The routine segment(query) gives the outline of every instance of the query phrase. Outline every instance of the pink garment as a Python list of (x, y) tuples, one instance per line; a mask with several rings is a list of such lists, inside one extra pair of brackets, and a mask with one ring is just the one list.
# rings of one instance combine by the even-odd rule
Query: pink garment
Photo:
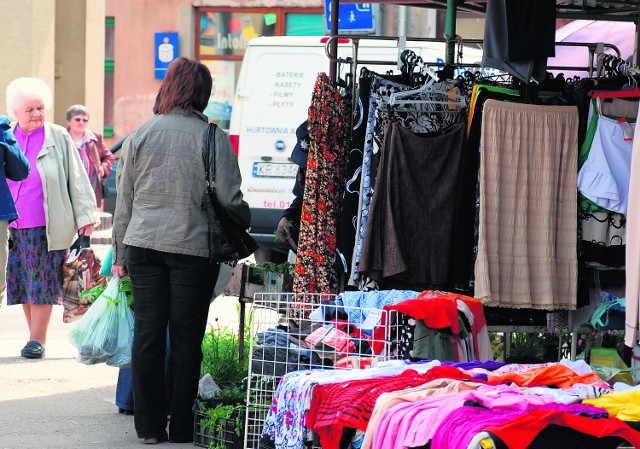
[(44, 126), (38, 129), (33, 131), (28, 135), (17, 125), (14, 132), (19, 147), (23, 152), (28, 160), (32, 168), (27, 178), (22, 181), (12, 181), (7, 179), (7, 183), (11, 192), (13, 198), (19, 215), (18, 219), (12, 222), (9, 226), (13, 228), (30, 228), (46, 226), (46, 220), (44, 206), (44, 194), (42, 180), (39, 172), (36, 168), (36, 161), (44, 142)]
[(490, 426), (500, 426), (524, 416), (532, 411), (548, 411), (578, 414), (588, 414), (594, 416), (599, 416), (607, 413), (603, 409), (579, 404), (565, 405), (554, 403), (541, 404), (537, 405), (525, 402), (530, 400), (530, 397), (522, 397), (519, 403), (514, 403), (514, 408), (506, 407), (487, 408), (474, 406), (464, 406), (451, 412), (437, 428), (431, 442), (431, 449), (466, 449), (475, 435)]
[(426, 445), (433, 437), (436, 431), (449, 414), (463, 405), (467, 401), (478, 402), (487, 408), (513, 410), (527, 410), (534, 406), (540, 406), (548, 404), (554, 401), (553, 396), (540, 396), (530, 395), (506, 385), (498, 385), (492, 386), (484, 385), (473, 391), (453, 394), (430, 398), (414, 403), (401, 403), (391, 407), (385, 412), (381, 418), (372, 443), (372, 449), (402, 449), (408, 447), (416, 447)]
[(415, 446), (406, 442), (415, 440), (416, 426), (411, 425), (415, 423), (420, 426), (420, 433), (425, 436), (426, 441), (430, 440), (437, 425), (435, 419), (439, 413), (447, 413), (463, 405), (468, 393), (455, 393), (447, 395), (428, 398), (415, 403), (402, 403), (392, 406), (382, 415), (372, 441), (372, 449), (400, 449)]

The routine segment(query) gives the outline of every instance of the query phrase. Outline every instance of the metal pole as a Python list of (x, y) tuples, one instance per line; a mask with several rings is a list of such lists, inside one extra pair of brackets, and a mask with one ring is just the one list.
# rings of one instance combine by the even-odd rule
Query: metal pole
[(398, 23), (397, 36), (407, 36), (407, 6), (399, 5), (397, 9), (398, 17)]
[(457, 0), (447, 0), (447, 6), (445, 28), (445, 37), (447, 41), (445, 56), (445, 64), (448, 65), (453, 64), (454, 60), (456, 40), (456, 16)]
[[(330, 49), (329, 49), (331, 57), (330, 64), (330, 68), (329, 77), (332, 82), (337, 83), (337, 63), (338, 43), (338, 39), (333, 39), (330, 44)], [(338, 29), (339, 13), (339, 0), (331, 0), (331, 30), (330, 32), (331, 36), (337, 36), (339, 33)]]

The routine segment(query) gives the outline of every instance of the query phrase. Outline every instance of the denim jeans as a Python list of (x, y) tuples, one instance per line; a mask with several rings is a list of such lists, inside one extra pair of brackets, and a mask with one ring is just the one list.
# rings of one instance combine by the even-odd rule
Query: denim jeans
[[(167, 414), (171, 415), (169, 427), (169, 439), (175, 442), (190, 442), (193, 438), (193, 406), (197, 393), (200, 369), (202, 358), (201, 344), (205, 332), (210, 299), (216, 282), (219, 265), (210, 263), (206, 258), (168, 253), (130, 246), (127, 251), (127, 268), (132, 282), (135, 305), (135, 328), (132, 350), (132, 368), (135, 411), (134, 420), (137, 433), (139, 438), (162, 437), (167, 427)], [(171, 373), (171, 404), (169, 408), (164, 392), (167, 387), (165, 372), (166, 341), (167, 325), (170, 333), (170, 354), (168, 366)]]
[(131, 368), (120, 368), (119, 371), (117, 384), (116, 386), (115, 403), (118, 408), (130, 411), (134, 410), (133, 392), (132, 385), (132, 375)]

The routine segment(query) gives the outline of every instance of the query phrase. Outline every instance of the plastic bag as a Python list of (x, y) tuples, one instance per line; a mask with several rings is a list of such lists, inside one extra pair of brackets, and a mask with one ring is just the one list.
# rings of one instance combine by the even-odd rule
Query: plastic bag
[(64, 308), (63, 315), (63, 322), (70, 323), (78, 320), (81, 316), (85, 314), (91, 305), (89, 298), (83, 297), (81, 293), (91, 289), (105, 282), (104, 276), (100, 275), (101, 265), (100, 260), (89, 246), (88, 237), (83, 235), (78, 237), (72, 246), (63, 268), (63, 304)]
[(105, 362), (115, 366), (129, 366), (131, 357), (131, 342), (133, 331), (133, 313), (126, 300), (126, 294), (120, 289), (121, 283), (119, 276), (110, 280), (105, 290), (96, 300), (91, 307), (74, 326), (69, 335), (70, 342), (78, 351), (78, 361), (85, 364), (92, 364)]
[(112, 354), (106, 358), (106, 364), (112, 366), (123, 368), (128, 368), (131, 364), (131, 350), (133, 337), (134, 317), (132, 309), (128, 306), (125, 294), (120, 290), (116, 306), (117, 312), (117, 321), (118, 319), (117, 330), (116, 345)]

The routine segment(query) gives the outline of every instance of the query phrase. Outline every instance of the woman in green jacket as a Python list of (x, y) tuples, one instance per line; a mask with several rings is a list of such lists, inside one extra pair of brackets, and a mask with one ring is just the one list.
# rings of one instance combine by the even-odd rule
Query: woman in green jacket
[[(171, 63), (159, 91), (153, 118), (143, 124), (127, 138), (123, 145), (117, 183), (118, 192), (113, 231), (115, 250), (112, 272), (116, 276), (128, 273), (131, 279), (135, 301), (135, 328), (132, 352), (132, 368), (135, 411), (134, 418), (137, 434), (147, 444), (155, 444), (166, 439), (180, 443), (193, 441), (193, 406), (197, 392), (202, 354), (201, 349), (210, 301), (220, 266), (209, 262), (207, 214), (201, 205), (205, 188), (205, 171), (202, 153), (208, 121), (203, 112), (209, 100), (213, 82), (208, 68), (199, 62), (181, 57)], [(236, 225), (245, 229), (249, 227), (250, 213), (240, 189), (241, 179), (237, 161), (228, 137), (223, 131), (217, 129), (215, 143), (216, 189), (219, 202)], [(169, 408), (165, 396), (165, 362), (167, 325), (170, 333), (169, 368), (174, 375)], [(171, 416), (167, 435), (167, 415)]]

